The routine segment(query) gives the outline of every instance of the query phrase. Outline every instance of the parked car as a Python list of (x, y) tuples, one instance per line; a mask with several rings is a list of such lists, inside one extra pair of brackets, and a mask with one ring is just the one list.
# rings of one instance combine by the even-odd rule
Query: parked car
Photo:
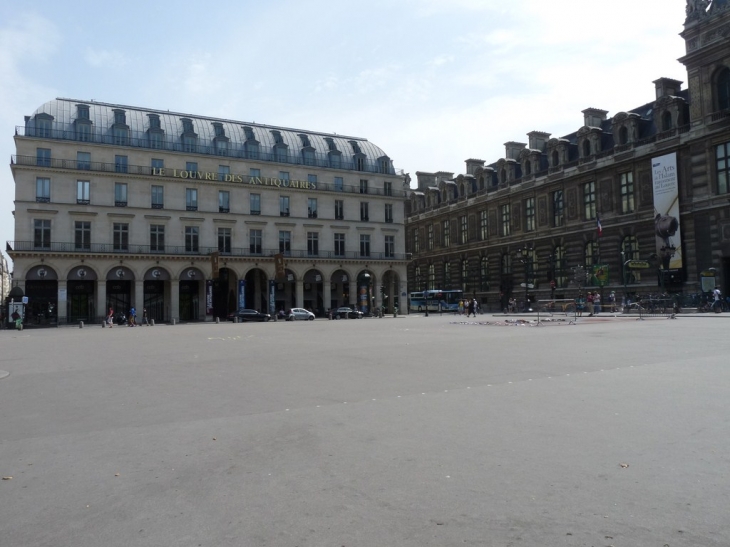
[(302, 320), (310, 320), (310, 321), (315, 319), (315, 314), (303, 308), (292, 308), (287, 315), (286, 319), (287, 321)]
[(332, 312), (333, 319), (360, 319), (363, 317), (363, 313), (358, 310), (354, 310), (348, 307), (339, 307)]
[(239, 322), (265, 322), (270, 321), (271, 317), (270, 314), (258, 312), (257, 310), (251, 309), (240, 309), (236, 311), (229, 314), (227, 318), (230, 321), (234, 321), (237, 317)]

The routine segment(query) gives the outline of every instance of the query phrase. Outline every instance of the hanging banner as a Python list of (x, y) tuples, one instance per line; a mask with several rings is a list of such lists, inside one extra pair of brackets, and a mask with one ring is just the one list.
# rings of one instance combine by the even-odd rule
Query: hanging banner
[(214, 311), (213, 306), (213, 280), (206, 280), (206, 315), (213, 315)]
[(238, 309), (242, 309), (246, 308), (246, 299), (245, 295), (246, 285), (246, 279), (239, 279), (238, 286)]
[(655, 217), (656, 252), (663, 270), (677, 270), (682, 268), (683, 264), (681, 242), (678, 190), (678, 174), (676, 152), (652, 159), (653, 197), (654, 201)]
[(273, 315), (276, 313), (276, 301), (275, 296), (277, 283), (273, 280), (269, 280), (269, 313)]

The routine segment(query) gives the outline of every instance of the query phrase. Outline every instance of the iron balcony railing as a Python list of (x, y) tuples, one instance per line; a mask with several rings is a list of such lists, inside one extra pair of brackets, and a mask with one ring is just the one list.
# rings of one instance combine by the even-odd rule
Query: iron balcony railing
[[(143, 166), (113, 163), (82, 161), (72, 159), (40, 158), (33, 156), (11, 155), (11, 164), (46, 168), (111, 173), (122, 175), (130, 175), (153, 176), (153, 169), (155, 178), (168, 178), (180, 181), (180, 177), (173, 177), (172, 168), (165, 169), (165, 175), (158, 175), (159, 169), (148, 166)], [(352, 193), (361, 194), (360, 186), (342, 185), (317, 181), (317, 192), (322, 191), (341, 193)], [(376, 188), (368, 188), (367, 194), (401, 197), (407, 197), (407, 192), (403, 190)], [(205, 179), (198, 179), (194, 175), (183, 180), (200, 180), (205, 182)], [(244, 176), (243, 180), (248, 180), (249, 176)]]
[(260, 148), (256, 151), (248, 150), (244, 148), (223, 148), (189, 143), (151, 140), (147, 134), (143, 133), (136, 136), (104, 135), (80, 132), (73, 125), (63, 129), (35, 127), (16, 126), (16, 135), (20, 136), (130, 147), (173, 152), (190, 153), (223, 157), (318, 167), (391, 175), (403, 175), (404, 171), (382, 163), (362, 159), (354, 160), (340, 154), (334, 155), (315, 153), (313, 157), (290, 153), (291, 150), (265, 151)]
[[(52, 242), (48, 245), (37, 244), (33, 241), (8, 241), (6, 247), (7, 252), (37, 252), (87, 254), (114, 254), (168, 256), (174, 255), (181, 256), (206, 256), (213, 252), (220, 252), (220, 256), (262, 258), (263, 257), (272, 257), (280, 252), (279, 249), (263, 249), (259, 252), (253, 251), (249, 248), (232, 248), (228, 251), (220, 251), (218, 247), (198, 247), (195, 251), (185, 246), (166, 245), (162, 246), (138, 245), (133, 244), (123, 245), (93, 243), (80, 246), (73, 242)], [(364, 255), (357, 251), (347, 251), (343, 253), (337, 253), (333, 251), (320, 251), (316, 254), (312, 254), (305, 250), (293, 250), (282, 253), (288, 258), (315, 259), (382, 260), (386, 261), (407, 260), (406, 253), (396, 253), (374, 252)]]

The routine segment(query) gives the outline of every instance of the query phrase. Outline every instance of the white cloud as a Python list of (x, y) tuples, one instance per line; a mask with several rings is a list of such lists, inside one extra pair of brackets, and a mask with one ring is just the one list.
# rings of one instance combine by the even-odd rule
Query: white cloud
[(84, 60), (91, 66), (95, 68), (120, 68), (128, 64), (128, 60), (123, 53), (116, 50), (111, 50), (99, 49), (88, 47), (84, 54)]

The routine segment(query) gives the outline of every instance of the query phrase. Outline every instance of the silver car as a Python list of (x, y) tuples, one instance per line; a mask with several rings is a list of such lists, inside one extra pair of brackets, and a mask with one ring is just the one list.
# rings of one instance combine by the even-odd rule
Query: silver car
[(286, 319), (287, 321), (302, 320), (310, 320), (310, 321), (315, 319), (315, 315), (311, 312), (305, 309), (301, 308), (292, 308), (289, 312)]

